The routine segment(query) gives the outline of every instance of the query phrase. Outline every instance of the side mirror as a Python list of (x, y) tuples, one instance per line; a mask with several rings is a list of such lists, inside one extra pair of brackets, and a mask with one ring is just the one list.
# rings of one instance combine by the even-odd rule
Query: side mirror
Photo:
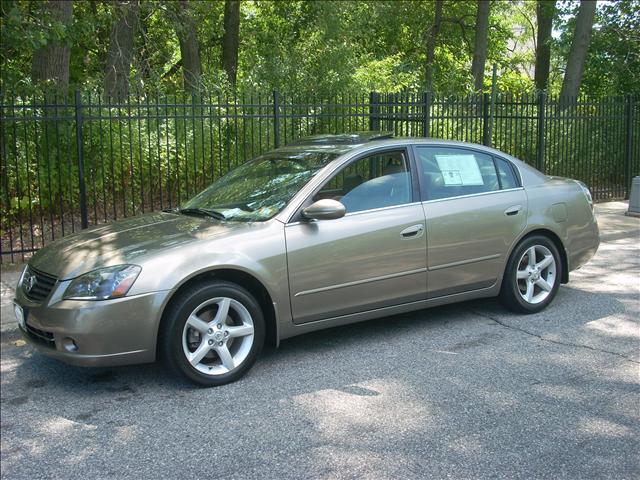
[(338, 201), (330, 199), (323, 199), (315, 202), (311, 205), (303, 209), (302, 214), (306, 219), (322, 220), (337, 219), (342, 217), (346, 214), (346, 209), (344, 205)]

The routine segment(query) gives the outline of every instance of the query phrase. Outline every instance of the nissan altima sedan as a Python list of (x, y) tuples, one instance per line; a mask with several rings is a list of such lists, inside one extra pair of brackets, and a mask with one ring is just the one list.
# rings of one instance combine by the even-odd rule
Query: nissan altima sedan
[(589, 190), (584, 184), (570, 179), (547, 176), (505, 153), (478, 145), (428, 139), (394, 139), (379, 133), (313, 136), (261, 156), (238, 167), (175, 210), (139, 216), (100, 226), (66, 237), (38, 251), (25, 268), (16, 290), (15, 311), (22, 334), (43, 354), (80, 366), (109, 366), (148, 362), (159, 359), (193, 382), (210, 387), (239, 379), (254, 363), (266, 341), (277, 346), (282, 339), (320, 329), (476, 298), (498, 296), (506, 307), (518, 313), (537, 313), (552, 302), (561, 284), (569, 282), (569, 272), (588, 262), (599, 246), (599, 234)]

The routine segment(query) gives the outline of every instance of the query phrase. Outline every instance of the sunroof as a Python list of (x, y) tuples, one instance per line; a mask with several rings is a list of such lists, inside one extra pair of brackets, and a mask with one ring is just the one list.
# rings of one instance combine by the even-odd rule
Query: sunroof
[(369, 131), (364, 131), (362, 132), (355, 132), (340, 134), (322, 134), (304, 137), (296, 140), (288, 144), (289, 146), (306, 145), (353, 145), (362, 144), (371, 141), (386, 139), (394, 137), (392, 132)]

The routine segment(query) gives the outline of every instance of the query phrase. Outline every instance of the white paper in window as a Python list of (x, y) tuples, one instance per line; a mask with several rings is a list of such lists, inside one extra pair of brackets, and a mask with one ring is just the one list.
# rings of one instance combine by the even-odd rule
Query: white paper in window
[(485, 185), (476, 158), (472, 155), (458, 154), (456, 155), (436, 155), (435, 158), (443, 176), (445, 186), (460, 186)]

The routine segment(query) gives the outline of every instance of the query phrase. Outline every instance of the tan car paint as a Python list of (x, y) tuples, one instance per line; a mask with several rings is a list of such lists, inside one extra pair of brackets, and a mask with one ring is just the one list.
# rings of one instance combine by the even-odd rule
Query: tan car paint
[[(548, 177), (506, 154), (482, 146), (425, 139), (398, 139), (370, 142), (347, 151), (316, 174), (273, 219), (263, 222), (223, 222), (168, 213), (149, 214), (90, 229), (52, 243), (35, 254), (29, 265), (60, 278), (50, 297), (42, 304), (31, 302), (18, 287), (15, 300), (29, 311), (29, 324), (55, 334), (56, 350), (39, 347), (43, 353), (80, 365), (110, 365), (154, 361), (158, 328), (166, 305), (185, 283), (203, 274), (220, 274), (231, 271), (242, 272), (263, 285), (275, 312), (274, 334), (277, 341), (306, 332), (452, 302), (497, 295), (505, 266), (513, 247), (527, 234), (541, 228), (556, 235), (572, 271), (593, 256), (599, 244), (597, 223), (581, 189), (575, 181)], [(414, 145), (464, 146), (507, 159), (517, 167), (524, 188), (400, 206), (353, 214), (334, 220), (300, 221), (299, 213), (317, 188), (337, 170), (365, 153)], [(97, 268), (127, 263), (139, 265), (143, 270), (125, 298), (97, 302), (62, 300), (62, 294), (72, 278)], [(60, 344), (67, 335), (78, 339), (79, 352), (66, 352)], [(414, 238), (401, 239), (401, 231), (422, 223), (424, 232)], [(566, 220), (557, 221), (553, 206), (561, 202), (566, 206)], [(505, 216), (505, 211), (515, 205), (523, 206), (516, 216)]]

